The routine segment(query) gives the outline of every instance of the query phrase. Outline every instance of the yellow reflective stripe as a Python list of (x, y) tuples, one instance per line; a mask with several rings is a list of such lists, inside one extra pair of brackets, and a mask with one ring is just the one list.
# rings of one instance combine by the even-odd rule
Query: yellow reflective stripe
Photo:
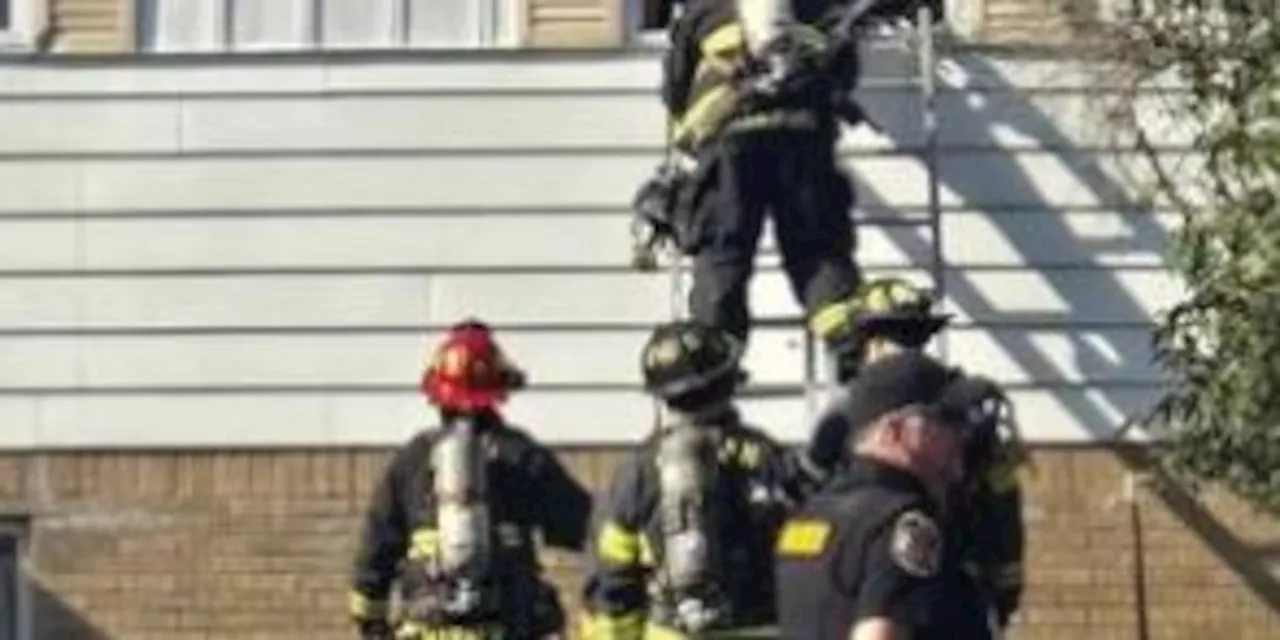
[(389, 606), (387, 601), (368, 597), (356, 590), (351, 590), (348, 594), (348, 612), (351, 617), (364, 620), (375, 619), (385, 619), (389, 612)]
[(731, 22), (713, 30), (712, 32), (702, 39), (699, 45), (702, 55), (708, 58), (720, 57), (736, 52), (742, 48), (745, 41), (744, 30), (739, 22)]
[(881, 282), (876, 282), (867, 287), (861, 297), (862, 307), (869, 311), (885, 311), (893, 308), (894, 302), (894, 297), (892, 294), (892, 286), (886, 284)]
[(796, 37), (801, 43), (810, 47), (818, 51), (824, 51), (829, 48), (830, 44), (829, 38), (823, 31), (805, 23), (795, 23), (789, 29), (790, 33)]
[(897, 307), (919, 303), (923, 293), (905, 279), (897, 277), (885, 277), (868, 282), (862, 288), (858, 295), (862, 305), (865, 309), (875, 312), (891, 310)]
[(758, 468), (761, 464), (763, 455), (762, 448), (758, 443), (750, 442), (742, 442), (738, 455), (738, 460), (743, 467), (749, 470)]
[(439, 534), (437, 529), (423, 528), (412, 531), (409, 549), (406, 555), (409, 560), (420, 560), (435, 557), (439, 551)]
[(688, 636), (676, 630), (650, 622), (644, 628), (643, 640), (688, 640)]
[(624, 566), (638, 564), (640, 555), (641, 537), (635, 533), (630, 531), (610, 519), (604, 523), (597, 535), (596, 548), (599, 558), (606, 563)]
[(656, 565), (655, 558), (651, 544), (646, 536), (640, 534), (639, 539), (639, 563), (643, 566), (651, 567)]
[(678, 142), (687, 139), (691, 141), (701, 140), (713, 132), (719, 121), (729, 113), (738, 97), (731, 87), (723, 84), (710, 89), (696, 99), (681, 118), (673, 126), (672, 139)]
[(644, 615), (640, 613), (635, 613), (612, 616), (603, 614), (595, 615), (586, 612), (581, 616), (579, 628), (582, 640), (642, 640), (645, 621)]
[(856, 307), (853, 301), (844, 300), (826, 304), (818, 309), (811, 315), (808, 324), (811, 331), (821, 337), (827, 337), (837, 334), (847, 327), (850, 315)]
[(505, 632), (499, 627), (494, 626), (464, 627), (451, 626), (443, 627), (436, 627), (412, 621), (403, 622), (397, 629), (395, 636), (397, 640), (502, 640), (505, 636)]
[(739, 132), (763, 129), (790, 128), (813, 128), (817, 126), (819, 119), (810, 111), (770, 111), (737, 118), (724, 128), (726, 132)]

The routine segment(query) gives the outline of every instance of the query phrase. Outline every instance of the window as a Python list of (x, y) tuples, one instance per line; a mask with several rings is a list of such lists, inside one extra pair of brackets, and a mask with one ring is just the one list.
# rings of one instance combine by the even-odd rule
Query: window
[(0, 51), (29, 49), (34, 43), (37, 33), (37, 20), (39, 16), (35, 6), (39, 0), (0, 0)]
[(382, 49), (413, 48), (462, 49), (508, 47), (517, 45), (520, 20), (519, 3), (514, 0), (137, 0), (140, 41), (143, 50), (162, 52), (208, 52), (337, 49)]
[(633, 40), (639, 43), (654, 45), (665, 45), (667, 41), (667, 29), (674, 17), (678, 15), (682, 0), (625, 0), (627, 11), (626, 17)]
[(29, 620), (26, 615), (28, 607), (25, 587), (22, 575), (22, 560), (25, 548), (24, 528), (20, 523), (0, 520), (0, 640), (19, 640), (29, 637)]

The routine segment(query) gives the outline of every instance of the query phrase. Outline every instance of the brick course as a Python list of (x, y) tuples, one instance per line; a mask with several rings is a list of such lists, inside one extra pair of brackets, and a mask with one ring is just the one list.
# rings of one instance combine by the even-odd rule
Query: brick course
[[(321, 450), (313, 451), (0, 454), (0, 509), (31, 511), (31, 559), (37, 638), (186, 639), (319, 639), (352, 637), (344, 616), (345, 577), (363, 504), (389, 452), (380, 450)], [(1037, 450), (1033, 475), (1029, 475), (1030, 585), (1015, 636), (1020, 640), (1099, 638), (1110, 640), (1255, 639), (1280, 637), (1280, 616), (1268, 602), (1277, 598), (1275, 574), (1266, 574), (1260, 554), (1278, 548), (1280, 524), (1224, 496), (1212, 495), (1188, 508), (1175, 492), (1164, 498), (1159, 487), (1135, 483), (1131, 501), (1126, 500), (1126, 450), (1092, 449)], [(600, 488), (622, 455), (618, 451), (562, 450), (567, 467), (590, 486)], [(573, 556), (548, 553), (547, 565), (573, 607), (578, 581)]]

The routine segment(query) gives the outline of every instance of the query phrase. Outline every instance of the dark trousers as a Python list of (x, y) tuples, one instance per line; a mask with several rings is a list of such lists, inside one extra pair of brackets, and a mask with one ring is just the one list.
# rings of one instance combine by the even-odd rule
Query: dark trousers
[(746, 342), (751, 324), (748, 289), (765, 216), (771, 214), (783, 264), (794, 295), (810, 316), (827, 305), (850, 298), (860, 282), (860, 273), (854, 262), (855, 235), (851, 217), (854, 193), (852, 184), (836, 163), (834, 139), (827, 133), (786, 130), (738, 134), (710, 144), (698, 161), (712, 163), (693, 203), (695, 229), (693, 284), (690, 294), (690, 313), (695, 319), (721, 327)]

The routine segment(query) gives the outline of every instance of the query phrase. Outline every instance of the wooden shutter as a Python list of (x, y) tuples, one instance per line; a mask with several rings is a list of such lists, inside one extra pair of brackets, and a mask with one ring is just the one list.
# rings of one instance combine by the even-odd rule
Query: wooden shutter
[(538, 48), (612, 48), (621, 46), (624, 41), (624, 3), (629, 0), (522, 0), (524, 13), (524, 42), (526, 46)]
[(134, 7), (137, 0), (48, 0), (50, 25), (53, 29), (52, 51), (56, 53), (96, 53), (131, 52), (136, 48)]

